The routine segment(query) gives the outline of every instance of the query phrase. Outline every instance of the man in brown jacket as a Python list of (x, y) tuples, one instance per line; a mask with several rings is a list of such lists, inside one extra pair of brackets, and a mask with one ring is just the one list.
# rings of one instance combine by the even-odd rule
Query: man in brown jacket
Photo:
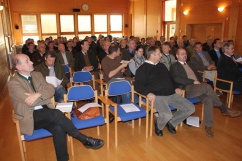
[(53, 85), (47, 83), (41, 73), (33, 71), (33, 62), (31, 62), (28, 56), (24, 54), (16, 54), (13, 59), (13, 64), (17, 70), (16, 74), (12, 77), (8, 83), (9, 96), (10, 96), (14, 109), (14, 117), (20, 121), (20, 129), (22, 134), (32, 135), (34, 130), (40, 129), (42, 128), (48, 130), (53, 136), (53, 140), (55, 148), (58, 161), (66, 161), (70, 158), (67, 152), (66, 133), (80, 141), (85, 147), (89, 148), (98, 149), (104, 144), (103, 140), (91, 138), (86, 136), (82, 134), (78, 131), (70, 120), (60, 111), (55, 109), (51, 103), (50, 98), (53, 97), (54, 91)]

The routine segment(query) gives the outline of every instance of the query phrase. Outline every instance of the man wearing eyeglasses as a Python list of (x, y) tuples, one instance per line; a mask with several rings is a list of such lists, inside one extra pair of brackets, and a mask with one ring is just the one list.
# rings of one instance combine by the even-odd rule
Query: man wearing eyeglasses
[[(234, 46), (233, 44), (225, 43), (222, 48), (224, 55), (221, 56), (218, 62), (217, 66), (218, 78), (224, 79), (226, 80), (233, 81), (233, 90), (239, 91), (242, 92), (242, 73), (239, 69), (239, 66), (235, 59), (233, 55), (234, 53)], [(224, 89), (228, 89), (230, 88), (230, 84), (218, 81), (220, 82), (217, 83), (217, 87)]]

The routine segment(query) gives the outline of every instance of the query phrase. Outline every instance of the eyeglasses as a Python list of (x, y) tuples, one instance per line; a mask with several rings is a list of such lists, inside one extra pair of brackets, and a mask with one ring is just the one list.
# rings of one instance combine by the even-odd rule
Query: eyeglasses
[(228, 48), (226, 49), (233, 50), (234, 50), (234, 48)]

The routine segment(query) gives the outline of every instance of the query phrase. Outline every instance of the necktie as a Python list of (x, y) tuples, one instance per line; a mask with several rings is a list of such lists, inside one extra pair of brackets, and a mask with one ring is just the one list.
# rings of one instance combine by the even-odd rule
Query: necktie
[(32, 77), (29, 76), (28, 79), (29, 82), (35, 92), (36, 92), (32, 81)]
[(186, 65), (186, 62), (184, 62), (184, 65)]
[(170, 65), (171, 65), (171, 59), (169, 54), (166, 55), (166, 56)]

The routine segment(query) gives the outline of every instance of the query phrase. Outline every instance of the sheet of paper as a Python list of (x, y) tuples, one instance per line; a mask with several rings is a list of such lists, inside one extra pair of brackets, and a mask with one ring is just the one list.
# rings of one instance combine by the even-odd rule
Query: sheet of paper
[(132, 61), (123, 60), (119, 63), (123, 63), (128, 64)]
[(89, 108), (94, 107), (102, 107), (100, 104), (96, 103), (88, 103), (84, 105), (78, 109), (79, 111), (83, 113), (84, 112)]
[(189, 116), (187, 119), (187, 124), (192, 126), (199, 127), (199, 117), (195, 116)]
[(242, 61), (242, 57), (238, 57), (240, 58), (236, 59), (236, 62), (241, 62)]
[(119, 105), (122, 107), (126, 113), (140, 111), (140, 109), (133, 104), (122, 104), (124, 105)]
[(205, 73), (204, 74), (204, 78), (206, 78), (212, 81), (214, 81), (215, 74), (217, 73), (217, 70), (215, 70), (209, 71), (208, 70), (204, 71)]
[(56, 109), (58, 109), (63, 112), (71, 112), (72, 111), (73, 103), (74, 102), (70, 102), (66, 103), (58, 103), (56, 107)]
[(51, 84), (55, 86), (53, 87), (56, 87), (61, 84), (62, 80), (60, 80), (57, 78), (53, 76), (46, 76), (46, 81)]

